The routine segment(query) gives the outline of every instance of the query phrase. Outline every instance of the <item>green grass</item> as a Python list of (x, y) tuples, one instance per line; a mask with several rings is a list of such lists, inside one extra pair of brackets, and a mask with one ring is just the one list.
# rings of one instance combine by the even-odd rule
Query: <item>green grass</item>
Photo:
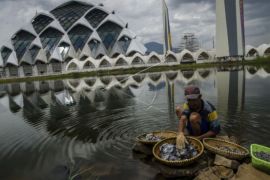
[(182, 64), (171, 66), (166, 65), (160, 66), (155, 66), (150, 68), (148, 67), (134, 67), (126, 69), (122, 68), (110, 70), (100, 70), (85, 72), (74, 72), (65, 74), (55, 75), (51, 75), (39, 77), (22, 77), (12, 78), (0, 79), (0, 84), (7, 83), (23, 82), (36, 81), (52, 80), (63, 79), (69, 79), (87, 77), (100, 76), (117, 75), (134, 74), (142, 71), (145, 72), (159, 72), (173, 70), (194, 70), (198, 68), (213, 68), (218, 67), (216, 68), (224, 67), (222, 68), (237, 66), (249, 65), (259, 67), (265, 66), (270, 67), (270, 57), (265, 57), (267, 58), (258, 58), (254, 60), (248, 61), (242, 61), (220, 62), (209, 63), (195, 64)]

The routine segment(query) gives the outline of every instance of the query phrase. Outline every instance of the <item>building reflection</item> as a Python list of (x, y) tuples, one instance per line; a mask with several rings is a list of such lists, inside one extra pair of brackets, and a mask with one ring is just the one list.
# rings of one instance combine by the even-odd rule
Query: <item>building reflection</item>
[[(220, 116), (219, 116), (222, 123), (222, 132), (229, 136), (233, 134), (240, 142), (244, 141), (244, 134), (246, 130), (246, 123), (244, 123), (248, 117), (247, 118), (244, 112), (245, 106), (245, 92), (246, 72), (243, 67), (239, 67), (238, 69), (218, 71), (216, 76), (217, 80), (217, 89), (218, 93), (217, 96), (218, 100), (217, 107)], [(235, 129), (241, 129), (241, 131), (234, 132)], [(234, 126), (234, 128), (231, 127)]]
[(241, 67), (238, 68), (240, 69), (226, 70), (222, 69), (224, 70), (217, 71), (216, 75), (217, 89), (218, 95), (217, 106), (219, 110), (219, 108), (226, 109), (232, 113), (231, 111), (242, 110), (244, 109), (245, 93), (245, 70)]
[[(153, 94), (157, 92), (164, 92), (165, 96), (158, 100), (167, 104), (166, 108), (162, 107), (163, 110), (168, 108), (168, 113), (169, 119), (175, 119), (175, 104), (180, 103), (179, 101), (184, 101), (183, 90), (186, 85), (191, 84), (196, 84), (201, 88), (202, 92), (207, 99), (214, 93), (216, 89), (218, 94), (213, 98), (217, 98), (217, 109), (222, 109), (221, 116), (223, 113), (224, 119), (230, 119), (239, 110), (243, 110), (245, 101), (245, 78), (246, 74), (250, 78), (256, 75), (264, 77), (270, 74), (264, 69), (257, 69), (256, 73), (250, 74), (249, 72), (251, 68), (241, 69), (230, 70), (224, 69), (219, 70), (213, 69), (206, 69), (178, 71), (173, 71), (157, 73), (148, 73), (131, 76), (126, 75), (105, 77), (100, 78), (94, 77), (79, 79), (47, 81), (7, 84), (0, 84), (0, 112), (4, 112), (8, 111), (19, 116), (21, 115), (30, 125), (37, 126), (41, 126), (51, 133), (64, 133), (68, 136), (73, 136), (77, 133), (78, 137), (83, 141), (87, 141), (89, 136), (82, 135), (87, 132), (92, 132), (95, 134), (98, 129), (94, 128), (96, 126), (90, 123), (89, 119), (109, 118), (113, 113), (122, 112), (124, 117), (135, 112), (128, 107), (134, 108), (135, 103), (140, 103), (140, 101), (149, 102), (153, 102)], [(108, 126), (114, 121), (111, 119), (101, 123), (105, 126)], [(217, 87), (214, 87), (213, 79), (215, 80)]]

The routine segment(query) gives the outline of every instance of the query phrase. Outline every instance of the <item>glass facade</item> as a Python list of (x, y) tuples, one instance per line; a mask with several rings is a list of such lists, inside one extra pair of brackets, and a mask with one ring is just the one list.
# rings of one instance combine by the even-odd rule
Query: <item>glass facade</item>
[(90, 29), (82, 25), (78, 25), (74, 27), (73, 27), (68, 34), (69, 37), (72, 43), (75, 50), (78, 51), (79, 49), (82, 50), (85, 44), (89, 38), (93, 31)]
[(70, 48), (70, 45), (68, 43), (62, 42), (58, 47), (59, 52), (61, 55), (62, 59), (66, 59), (68, 53)]
[(88, 44), (91, 51), (93, 52), (97, 50), (99, 45), (100, 45), (100, 42), (98, 40), (92, 39)]
[(59, 7), (51, 11), (52, 14), (57, 18), (64, 29), (67, 30), (79, 19), (83, 16), (86, 11), (93, 7), (92, 5), (76, 2), (73, 1), (69, 3)]
[(18, 60), (20, 61), (27, 49), (31, 44), (32, 42), (36, 37), (32, 34), (26, 31), (22, 30), (20, 31), (14, 35), (12, 39), (12, 43), (14, 47), (17, 57)]
[(37, 34), (38, 34), (48, 25), (53, 21), (53, 19), (47, 16), (43, 15), (38, 15), (32, 22), (32, 24)]
[(49, 28), (45, 30), (40, 36), (41, 41), (42, 45), (45, 50), (47, 58), (49, 58), (53, 52), (55, 48), (61, 39), (63, 35), (63, 33), (53, 28)]
[(98, 26), (108, 15), (107, 13), (99, 9), (95, 9), (93, 10), (92, 10), (85, 16), (86, 20), (90, 23), (93, 28), (97, 28)]
[(100, 26), (97, 31), (102, 40), (103, 43), (107, 50), (110, 52), (116, 41), (118, 37), (122, 30), (122, 27), (110, 21), (108, 21)]
[(4, 62), (3, 61), (4, 65), (5, 65), (7, 61), (7, 60), (12, 52), (12, 50), (6, 47), (3, 47), (1, 51), (1, 55)]
[[(139, 53), (144, 54), (146, 50), (141, 44), (131, 43), (135, 39), (132, 33), (128, 29), (128, 24), (123, 22), (118, 16), (116, 11), (108, 11), (100, 4), (95, 5), (91, 3), (71, 0), (55, 8), (48, 12), (41, 13), (37, 13), (25, 27), (18, 30), (9, 40), (12, 43), (1, 47), (0, 56), (1, 62), (1, 67), (9, 76), (9, 67), (13, 70), (13, 66), (17, 68), (20, 76), (30, 75), (30, 68), (34, 69), (32, 74), (36, 74), (37, 67), (39, 74), (55, 72), (59, 72), (66, 69), (66, 65), (74, 61), (77, 64), (81, 64), (78, 68), (95, 68), (104, 67), (120, 66), (128, 65), (127, 61), (122, 55), (129, 56), (136, 55), (135, 53)], [(93, 58), (94, 64), (86, 63), (86, 62)], [(122, 36), (123, 29), (125, 32)], [(109, 58), (104, 59), (105, 56)]]
[(124, 52), (125, 53), (126, 53), (131, 42), (131, 38), (127, 37), (128, 36), (124, 36), (120, 38), (118, 42), (120, 46), (120, 48), (121, 46)]
[(33, 60), (34, 61), (41, 48), (35, 45), (29, 49), (29, 51)]

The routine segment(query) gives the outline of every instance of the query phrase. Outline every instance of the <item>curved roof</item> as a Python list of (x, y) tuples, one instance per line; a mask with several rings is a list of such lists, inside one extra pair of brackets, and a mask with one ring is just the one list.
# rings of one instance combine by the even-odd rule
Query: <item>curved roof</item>
[[(1, 56), (0, 64), (6, 65), (5, 62), (17, 65), (22, 63), (20, 62), (31, 62), (35, 63), (38, 60), (48, 62), (52, 59), (56, 59), (63, 62), (67, 56), (71, 58), (87, 56), (95, 58), (101, 55), (106, 55), (111, 57), (116, 53), (127, 55), (131, 52), (137, 52), (145, 55), (146, 49), (143, 44), (136, 39), (136, 35), (127, 28), (127, 23), (125, 22), (113, 12), (106, 10), (103, 6), (77, 1), (70, 1), (58, 6), (49, 12), (40, 12), (33, 17), (29, 23), (24, 27), (19, 29), (12, 37), (12, 46), (5, 45), (7, 48), (11, 47), (12, 53), (6, 61)], [(63, 55), (59, 52), (59, 45), (64, 42), (70, 47), (67, 53)], [(21, 36), (17, 37), (17, 34), (22, 32), (27, 35), (27, 37)]]
[(264, 56), (265, 55), (265, 51), (270, 48), (270, 45), (268, 44), (263, 44), (261, 45), (257, 48), (257, 49), (259, 53), (260, 56)]
[(198, 60), (199, 56), (203, 54), (207, 55), (208, 57), (209, 58), (210, 58), (210, 54), (205, 50), (204, 49), (200, 49), (193, 54), (195, 60)]

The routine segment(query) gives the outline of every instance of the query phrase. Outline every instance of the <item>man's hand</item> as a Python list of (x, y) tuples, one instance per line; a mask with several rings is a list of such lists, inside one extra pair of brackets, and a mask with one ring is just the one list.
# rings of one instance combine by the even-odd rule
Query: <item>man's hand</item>
[(182, 132), (178, 133), (178, 134), (176, 138), (176, 147), (177, 149), (181, 149), (185, 148), (185, 143), (187, 143), (187, 141), (185, 137), (183, 132)]

